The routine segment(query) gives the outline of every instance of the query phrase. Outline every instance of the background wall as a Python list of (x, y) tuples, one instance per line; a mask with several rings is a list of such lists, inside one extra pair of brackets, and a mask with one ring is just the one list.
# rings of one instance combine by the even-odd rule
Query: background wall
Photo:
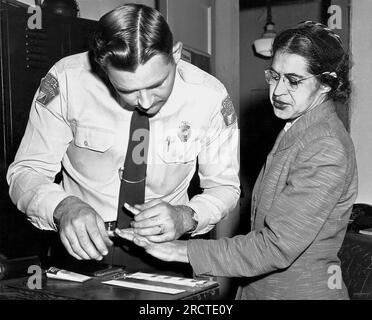
[(98, 20), (102, 15), (111, 10), (123, 4), (128, 3), (135, 3), (144, 4), (155, 8), (155, 0), (136, 0), (132, 1), (124, 0), (77, 0), (80, 8), (80, 16), (87, 19)]
[[(98, 20), (102, 15), (111, 10), (123, 4), (128, 3), (138, 3), (147, 5), (155, 8), (155, 0), (135, 0), (131, 1), (125, 0), (77, 0), (80, 10), (80, 17), (93, 20)], [(33, 5), (36, 2), (33, 0), (20, 0), (18, 1)]]
[(35, 1), (33, 0), (19, 0), (17, 1), (22, 2), (30, 5), (34, 5), (35, 3)]
[(372, 49), (372, 40), (371, 42), (372, 26), (371, 16), (372, 10), (372, 0), (351, 0), (351, 47), (354, 66), (353, 65), (352, 72), (353, 88), (351, 118), (351, 133), (356, 149), (359, 178), (359, 192), (357, 202), (372, 204), (372, 110), (371, 106), (372, 100), (372, 87), (371, 83), (372, 69), (371, 57)]
[[(257, 89), (262, 89), (266, 88), (266, 84), (264, 80), (263, 70), (270, 64), (270, 59), (262, 59), (255, 56), (252, 46), (253, 42), (262, 35), (266, 21), (266, 7), (261, 7), (245, 10), (241, 10), (240, 17), (241, 68), (241, 96), (242, 108), (250, 106), (245, 102), (250, 101), (251, 91)], [(279, 5), (273, 6), (272, 11), (273, 20), (277, 32), (295, 25), (299, 22), (305, 20), (319, 20), (321, 13), (321, 1), (316, 0), (295, 4)]]

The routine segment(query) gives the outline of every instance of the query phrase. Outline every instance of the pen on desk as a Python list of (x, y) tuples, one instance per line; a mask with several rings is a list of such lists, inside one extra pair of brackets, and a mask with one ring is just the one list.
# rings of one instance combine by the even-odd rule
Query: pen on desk
[(92, 278), (92, 277), (77, 273), (54, 267), (50, 267), (46, 272), (47, 277), (50, 278), (55, 279), (72, 281), (79, 282), (84, 282)]

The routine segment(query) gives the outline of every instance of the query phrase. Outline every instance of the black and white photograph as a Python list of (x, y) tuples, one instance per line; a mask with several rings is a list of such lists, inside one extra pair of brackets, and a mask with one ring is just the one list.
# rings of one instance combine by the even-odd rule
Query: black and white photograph
[(232, 318), (249, 307), (253, 301), (319, 301), (372, 300), (372, 74), (372, 0), (4, 0), (0, 2), (0, 300), (45, 301), (121, 301), (131, 318)]

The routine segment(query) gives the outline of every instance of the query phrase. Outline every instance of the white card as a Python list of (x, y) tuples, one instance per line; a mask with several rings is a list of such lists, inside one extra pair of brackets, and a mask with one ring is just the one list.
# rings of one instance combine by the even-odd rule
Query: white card
[(125, 280), (109, 280), (111, 281), (106, 281), (101, 283), (105, 284), (124, 287), (134, 289), (144, 290), (170, 294), (176, 294), (181, 293), (186, 291), (187, 290), (176, 289), (145, 284), (127, 281)]
[(126, 278), (130, 278), (134, 279), (151, 281), (158, 282), (173, 284), (193, 287), (200, 286), (208, 282), (206, 281), (208, 280), (198, 280), (190, 278), (178, 277), (148, 273), (138, 272), (135, 273), (126, 275)]

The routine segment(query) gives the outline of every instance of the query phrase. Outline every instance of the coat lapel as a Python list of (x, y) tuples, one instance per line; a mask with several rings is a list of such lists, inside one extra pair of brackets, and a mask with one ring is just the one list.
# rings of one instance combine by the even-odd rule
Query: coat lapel
[(326, 101), (303, 115), (286, 131), (282, 129), (279, 134), (271, 151), (268, 155), (265, 163), (258, 178), (259, 184), (256, 183), (257, 188), (253, 194), (254, 198), (254, 202), (252, 220), (253, 226), (256, 219), (256, 215), (257, 207), (261, 200), (262, 192), (264, 187), (262, 182), (267, 174), (270, 170), (272, 162), (276, 153), (280, 152), (291, 147), (300, 136), (303, 135), (306, 129), (318, 122), (323, 121), (328, 118), (331, 114), (335, 112), (335, 107), (333, 101)]
[(277, 148), (274, 153), (279, 152), (288, 148), (292, 146), (299, 137), (305, 132), (307, 128), (329, 117), (335, 110), (334, 101), (328, 100), (311, 110), (302, 115), (288, 130), (280, 140)]

